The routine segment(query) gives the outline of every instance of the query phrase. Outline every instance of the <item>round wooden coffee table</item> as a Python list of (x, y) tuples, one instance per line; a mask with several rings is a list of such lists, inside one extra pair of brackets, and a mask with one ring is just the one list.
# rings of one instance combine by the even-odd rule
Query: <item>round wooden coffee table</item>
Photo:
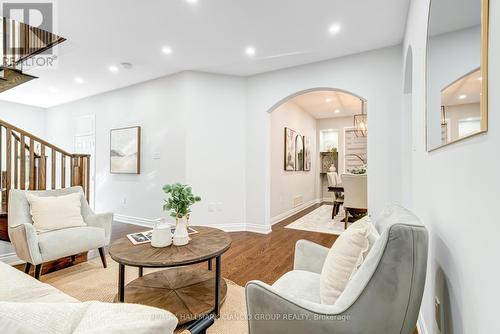
[[(218, 229), (198, 226), (193, 228), (200, 233), (190, 235), (191, 239), (188, 245), (182, 246), (170, 246), (162, 248), (153, 248), (150, 243), (134, 246), (126, 236), (115, 241), (110, 245), (109, 252), (112, 259), (119, 263), (118, 286), (118, 291), (115, 301), (141, 304), (165, 309), (176, 315), (180, 325), (197, 319), (212, 312), (219, 317), (221, 305), (224, 301), (227, 293), (227, 284), (221, 277), (221, 255), (230, 248), (231, 240), (227, 233)], [(125, 266), (139, 267), (139, 277), (125, 286)], [(154, 272), (143, 276), (143, 268), (170, 268), (165, 270)], [(185, 267), (197, 263), (208, 262), (208, 270), (196, 267)], [(215, 257), (215, 274), (212, 270), (212, 261)]]

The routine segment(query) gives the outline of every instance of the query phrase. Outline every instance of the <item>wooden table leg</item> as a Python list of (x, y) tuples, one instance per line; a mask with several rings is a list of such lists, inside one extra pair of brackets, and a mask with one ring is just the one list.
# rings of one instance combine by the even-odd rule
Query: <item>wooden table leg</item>
[(220, 315), (220, 301), (219, 290), (221, 275), (221, 256), (217, 256), (216, 259), (215, 281), (215, 305), (214, 312), (217, 319)]
[(118, 301), (122, 303), (124, 302), (124, 298), (125, 282), (125, 267), (123, 264), (119, 264), (119, 268), (118, 287)]
[(138, 275), (139, 277), (143, 277), (143, 267), (138, 267)]
[(208, 262), (208, 270), (211, 271), (212, 271), (212, 259), (209, 259)]

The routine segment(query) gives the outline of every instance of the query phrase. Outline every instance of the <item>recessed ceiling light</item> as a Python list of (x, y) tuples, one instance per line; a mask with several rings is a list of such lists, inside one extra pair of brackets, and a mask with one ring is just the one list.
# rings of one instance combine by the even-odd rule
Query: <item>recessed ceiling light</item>
[(328, 30), (331, 35), (334, 35), (340, 32), (341, 28), (340, 24), (336, 23), (335, 23), (331, 25), (330, 26)]
[(333, 112), (338, 113), (340, 113), (340, 111), (341, 110), (337, 109)]
[(331, 98), (327, 98), (326, 97), (325, 102), (328, 103), (332, 102), (332, 99)]
[(161, 50), (162, 50), (162, 53), (166, 54), (164, 55), (168, 55), (172, 54), (172, 50), (171, 47), (167, 46), (163, 46)]
[(198, 3), (198, 0), (185, 0), (187, 3), (192, 4), (193, 4), (193, 5)]
[(75, 83), (82, 84), (85, 82), (83, 78), (81, 77), (75, 77), (74, 80)]
[(458, 99), (462, 100), (468, 97), (466, 96), (468, 95), (463, 94), (463, 95), (458, 96)]
[(115, 65), (111, 65), (110, 67), (109, 65), (109, 71), (114, 72), (112, 73), (116, 73), (119, 72), (119, 68)]
[(49, 88), (48, 86), (48, 91), (51, 93), (57, 93), (58, 91), (58, 89), (52, 86), (50, 86)]
[(246, 46), (245, 53), (250, 57), (251, 57), (255, 56), (256, 52), (256, 49), (254, 47), (250, 46), (248, 46), (247, 48)]

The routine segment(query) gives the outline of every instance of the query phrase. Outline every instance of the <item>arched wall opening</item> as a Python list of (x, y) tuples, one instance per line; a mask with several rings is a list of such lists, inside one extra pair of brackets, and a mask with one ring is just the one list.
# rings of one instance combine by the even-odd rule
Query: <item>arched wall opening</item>
[(413, 153), (415, 150), (415, 143), (413, 131), (413, 114), (412, 109), (413, 87), (413, 54), (411, 46), (409, 46), (406, 52), (404, 63), (403, 94), (401, 124), (402, 133), (401, 134), (401, 188), (402, 204), (408, 208), (412, 208), (413, 170)]
[[(354, 135), (354, 115), (367, 114), (367, 102), (365, 98), (346, 90), (328, 87), (319, 87), (299, 91), (279, 100), (267, 111), (268, 117), (267, 188), (267, 217), (272, 225), (312, 205), (327, 202), (333, 202), (333, 195), (328, 192), (328, 182), (326, 173), (331, 162), (329, 151), (335, 146), (337, 153), (335, 171), (340, 175), (348, 170), (360, 167), (367, 163), (367, 135), (359, 134), (360, 141), (364, 141), (365, 148), (364, 152), (353, 152), (351, 142)], [(301, 170), (301, 164), (292, 165), (292, 156), (297, 157), (287, 149), (287, 130), (295, 136), (302, 136), (306, 145), (309, 144), (309, 150), (304, 149), (304, 166), (306, 170)], [(288, 143), (296, 143), (292, 138), (288, 138)], [(347, 137), (349, 145), (345, 146)], [(338, 215), (337, 220), (342, 216)]]

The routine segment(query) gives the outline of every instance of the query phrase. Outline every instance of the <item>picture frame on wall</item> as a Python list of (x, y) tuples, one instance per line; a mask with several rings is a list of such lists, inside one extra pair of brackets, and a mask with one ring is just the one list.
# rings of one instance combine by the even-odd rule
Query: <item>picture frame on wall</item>
[(295, 139), (297, 135), (295, 131), (289, 128), (285, 128), (284, 133), (284, 171), (296, 171), (296, 152)]
[(110, 131), (110, 173), (115, 174), (140, 174), (140, 165), (141, 151), (140, 147), (141, 141), (141, 126), (133, 126), (124, 128), (112, 129)]
[(311, 138), (304, 136), (304, 171), (310, 171), (312, 166), (311, 149)]

